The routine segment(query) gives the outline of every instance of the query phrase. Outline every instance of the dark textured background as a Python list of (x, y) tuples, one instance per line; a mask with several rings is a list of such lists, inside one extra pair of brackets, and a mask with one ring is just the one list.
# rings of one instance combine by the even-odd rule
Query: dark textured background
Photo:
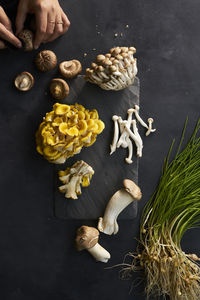
[[(82, 225), (82, 221), (63, 221), (52, 217), (53, 167), (35, 152), (34, 143), (34, 133), (44, 113), (50, 109), (53, 102), (46, 91), (50, 79), (54, 75), (55, 71), (42, 75), (33, 68), (32, 60), (37, 51), (25, 54), (20, 51), (9, 50), (0, 53), (1, 80), (0, 135), (1, 139), (0, 158), (1, 173), (0, 188), (1, 192), (0, 203), (0, 299), (5, 300), (74, 300), (82, 299), (86, 300), (126, 300), (130, 299), (139, 300), (146, 299), (140, 294), (144, 288), (136, 289), (130, 294), (131, 281), (119, 281), (118, 276), (118, 269), (105, 270), (105, 265), (95, 262), (87, 252), (78, 253), (74, 249), (73, 241), (77, 227)], [(76, 57), (82, 61), (85, 68), (98, 52), (103, 52), (116, 45), (134, 45), (137, 49), (140, 82), (141, 86), (140, 101), (144, 117), (154, 116), (157, 132), (149, 137), (144, 146), (144, 154), (139, 167), (139, 184), (143, 192), (143, 198), (139, 208), (139, 213), (152, 193), (159, 179), (162, 163), (173, 137), (178, 139), (187, 114), (189, 118), (188, 135), (200, 114), (200, 42), (199, 25), (200, 5), (199, 0), (188, 1), (184, 0), (134, 0), (129, 1), (115, 0), (100, 1), (94, 0), (68, 0), (60, 1), (72, 24), (67, 35), (48, 45), (43, 46), (39, 49), (48, 48), (54, 50), (60, 59)], [(139, 217), (133, 221), (120, 221), (120, 233), (113, 237), (101, 235), (100, 243), (111, 252), (112, 257), (108, 266), (120, 263), (127, 252), (136, 248), (134, 237), (138, 236)], [(36, 79), (35, 89), (23, 96), (13, 88), (13, 79), (17, 73), (26, 69), (32, 71)], [(185, 251), (200, 254), (199, 230), (192, 230), (185, 235), (182, 245)], [(9, 16), (14, 16), (17, 1), (0, 1), (7, 5)], [(114, 34), (123, 32), (123, 36), (114, 38)], [(89, 220), (85, 224), (95, 226), (95, 222)], [(129, 24), (129, 28), (125, 29), (125, 24)], [(88, 55), (82, 58), (85, 51)]]

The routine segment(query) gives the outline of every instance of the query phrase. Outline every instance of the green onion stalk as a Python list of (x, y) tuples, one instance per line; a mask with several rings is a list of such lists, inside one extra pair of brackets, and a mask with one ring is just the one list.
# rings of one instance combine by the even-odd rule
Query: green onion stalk
[(200, 226), (200, 139), (199, 135), (200, 129), (200, 119), (199, 119), (191, 137), (184, 148), (182, 146), (187, 125), (187, 120), (186, 120), (181, 139), (178, 149), (173, 160), (171, 160), (171, 154), (174, 143), (173, 141), (168, 154), (164, 162), (162, 173), (158, 186), (150, 199), (147, 203), (143, 211), (141, 219), (139, 244), (136, 253), (127, 253), (131, 258), (131, 263), (125, 264), (122, 270), (122, 277), (125, 277), (134, 271), (144, 270), (146, 278), (146, 289), (147, 299), (151, 296), (164, 296), (168, 295), (171, 300), (200, 300), (200, 268), (197, 261), (200, 260), (196, 254), (186, 254), (181, 247), (181, 241), (184, 234), (189, 229)]

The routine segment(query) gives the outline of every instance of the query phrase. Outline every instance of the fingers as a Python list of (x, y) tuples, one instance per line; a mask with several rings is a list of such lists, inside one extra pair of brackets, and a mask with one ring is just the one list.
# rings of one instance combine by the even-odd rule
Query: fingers
[(12, 25), (10, 20), (6, 14), (3, 8), (0, 6), (0, 23), (2, 23), (6, 28), (7, 29), (12, 32)]
[(34, 48), (37, 49), (44, 40), (45, 35), (47, 30), (47, 12), (45, 11), (38, 11), (36, 15), (36, 22), (37, 26), (35, 38), (34, 44)]
[(6, 47), (5, 43), (2, 41), (0, 41), (0, 50), (3, 49), (7, 48)]
[(61, 11), (61, 15), (57, 15), (56, 20), (55, 28), (54, 29), (54, 33), (48, 40), (48, 42), (52, 41), (59, 37), (61, 35), (65, 34), (69, 28), (70, 24), (70, 23), (67, 17), (64, 13), (65, 12)]
[(64, 12), (62, 10), (62, 14), (63, 28), (63, 34), (64, 34), (68, 31), (70, 24), (70, 22), (68, 18)]
[(11, 32), (7, 29), (6, 29), (4, 25), (0, 23), (0, 37), (5, 40), (9, 42), (15, 46), (15, 47), (20, 48), (22, 47), (22, 44), (20, 40)]
[(22, 30), (23, 29), (25, 20), (28, 12), (26, 2), (22, 1), (20, 1), (18, 6), (16, 18), (15, 24), (16, 26), (16, 35), (18, 35)]
[(46, 42), (51, 38), (54, 33), (55, 26), (56, 22), (55, 23), (56, 15), (54, 14), (48, 14), (47, 21), (47, 28), (46, 33), (44, 37), (44, 42)]

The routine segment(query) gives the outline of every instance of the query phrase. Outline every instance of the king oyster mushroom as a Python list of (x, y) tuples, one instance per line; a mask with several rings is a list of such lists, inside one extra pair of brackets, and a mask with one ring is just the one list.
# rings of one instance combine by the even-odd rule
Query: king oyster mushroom
[(32, 31), (28, 29), (23, 29), (19, 34), (18, 36), (21, 41), (22, 39), (22, 41), (24, 48), (25, 51), (29, 51), (33, 50), (33, 38), (34, 36)]
[(18, 74), (15, 79), (14, 83), (16, 88), (21, 91), (28, 91), (33, 87), (34, 83), (34, 79), (32, 75), (28, 72), (23, 72), (19, 74)]
[(98, 229), (102, 232), (109, 235), (115, 234), (119, 231), (119, 227), (117, 221), (118, 216), (128, 205), (134, 201), (138, 201), (141, 199), (142, 195), (140, 188), (131, 180), (129, 179), (124, 179), (123, 182), (123, 186), (125, 186), (116, 192), (114, 194), (109, 201), (106, 207), (104, 214), (104, 216), (99, 218), (98, 225)]
[(133, 84), (135, 77), (137, 73), (137, 61), (133, 56), (136, 51), (135, 47), (118, 47), (110, 49), (110, 53), (104, 55), (100, 54), (96, 57), (96, 62), (91, 64), (91, 68), (87, 68), (85, 78), (88, 82), (95, 83), (103, 89), (108, 90), (121, 90)]
[(57, 100), (61, 100), (66, 98), (68, 96), (69, 92), (69, 87), (66, 81), (60, 78), (55, 78), (51, 80), (50, 85), (50, 92), (53, 98)]
[(106, 263), (107, 263), (110, 258), (111, 257), (109, 252), (105, 249), (98, 243), (99, 237), (99, 232), (96, 228), (83, 225), (77, 230), (77, 235), (75, 241), (75, 246), (78, 251), (86, 250), (94, 257), (96, 261), (100, 261)]
[(55, 68), (57, 64), (57, 58), (54, 52), (49, 50), (44, 50), (40, 52), (39, 52), (36, 57), (35, 60), (36, 67), (41, 71), (44, 72), (51, 70)]
[(80, 62), (80, 61), (73, 59), (75, 60), (65, 61), (61, 62), (59, 65), (59, 70), (62, 76), (66, 78), (73, 78), (79, 74), (82, 70), (82, 66)]

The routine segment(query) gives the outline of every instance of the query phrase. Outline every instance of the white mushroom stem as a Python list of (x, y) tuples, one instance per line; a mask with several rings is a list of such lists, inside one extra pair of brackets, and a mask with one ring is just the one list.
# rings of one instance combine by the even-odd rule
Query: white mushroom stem
[(120, 133), (121, 134), (122, 134), (124, 130), (124, 124), (122, 123), (123, 121), (121, 117), (119, 115), (118, 120), (119, 127)]
[[(128, 145), (126, 141), (127, 134), (126, 130), (124, 130), (117, 144), (117, 148), (119, 148), (121, 146), (125, 148), (129, 146)], [(128, 112), (128, 117), (126, 123), (127, 121), (126, 125), (129, 129), (130, 128), (132, 119), (132, 115), (135, 110), (133, 108), (129, 108), (131, 109), (128, 109), (127, 114)], [(123, 124), (123, 121), (122, 122)]]
[(106, 263), (107, 263), (111, 256), (109, 252), (105, 249), (98, 243), (96, 243), (96, 245), (91, 248), (87, 249), (90, 254), (97, 260), (95, 261), (100, 261)]
[(154, 122), (153, 118), (148, 118), (148, 122), (149, 124), (148, 129), (146, 133), (146, 137), (147, 136), (152, 132), (156, 130), (157, 129), (152, 129), (152, 123)]
[(135, 105), (135, 108), (134, 106), (135, 110), (134, 111), (136, 119), (137, 119), (140, 124), (144, 127), (148, 129), (148, 125), (143, 121), (139, 114), (139, 109), (140, 109), (138, 105)]
[(140, 139), (139, 139), (137, 135), (136, 135), (131, 131), (129, 127), (128, 128), (126, 124), (125, 123), (125, 128), (131, 138), (132, 138), (136, 145), (137, 149), (137, 156), (140, 157), (142, 156), (142, 150), (143, 146)]
[[(139, 109), (140, 109), (138, 105), (136, 105), (135, 104), (134, 109), (135, 116), (138, 121), (141, 125), (149, 130), (149, 126), (143, 121), (139, 114)], [(155, 132), (156, 130), (157, 129), (152, 129), (151, 127), (150, 132)], [(149, 119), (151, 119), (150, 117)]]
[(138, 143), (136, 144), (137, 148), (137, 154), (139, 157), (143, 157), (142, 156), (143, 142), (141, 137), (138, 131), (137, 124), (136, 125), (136, 120), (132, 120), (133, 132), (137, 138), (138, 139)]
[(119, 128), (118, 121), (119, 117), (115, 115), (112, 118), (112, 119), (114, 122), (114, 135), (112, 143), (110, 146), (111, 151), (110, 154), (110, 155), (114, 152), (116, 151), (117, 143), (119, 135)]
[(127, 137), (128, 150), (129, 152), (127, 159), (126, 157), (125, 160), (128, 164), (132, 164), (133, 163), (132, 158), (133, 150), (133, 146), (131, 141), (129, 137)]
[(109, 201), (105, 211), (104, 216), (99, 218), (98, 227), (99, 231), (103, 232), (108, 235), (115, 234), (118, 232), (119, 228), (117, 221), (118, 216), (134, 199), (125, 189), (121, 189), (114, 194)]

